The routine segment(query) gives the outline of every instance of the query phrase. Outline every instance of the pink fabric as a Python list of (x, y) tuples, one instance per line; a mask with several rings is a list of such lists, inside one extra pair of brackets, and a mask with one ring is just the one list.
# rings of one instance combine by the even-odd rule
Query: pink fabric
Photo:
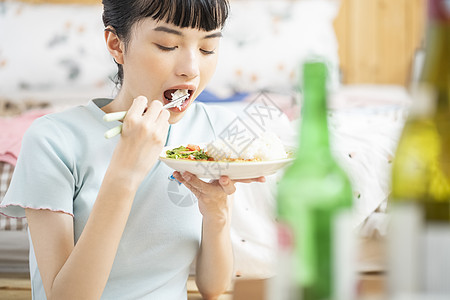
[(0, 118), (0, 161), (3, 161), (15, 166), (17, 161), (18, 156), (20, 151), (22, 138), (25, 132), (34, 120), (50, 112), (49, 110), (33, 110), (16, 117), (10, 117)]

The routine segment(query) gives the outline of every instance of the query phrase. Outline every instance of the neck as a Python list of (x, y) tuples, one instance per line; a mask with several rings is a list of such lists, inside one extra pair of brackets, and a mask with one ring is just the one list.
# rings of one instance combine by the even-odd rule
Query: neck
[(122, 87), (116, 97), (107, 105), (101, 108), (106, 113), (108, 113), (120, 111), (126, 111), (129, 109), (133, 102), (133, 97), (126, 92), (126, 88)]

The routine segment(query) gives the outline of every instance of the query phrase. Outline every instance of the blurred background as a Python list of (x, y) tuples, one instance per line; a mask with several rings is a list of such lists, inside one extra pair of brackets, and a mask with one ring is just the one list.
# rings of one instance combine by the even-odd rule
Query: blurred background
[[(232, 13), (226, 28), (218, 70), (208, 90), (221, 99), (228, 98), (237, 93), (249, 93), (261, 90), (281, 92), (293, 87), (298, 81), (298, 67), (305, 56), (312, 53), (326, 57), (332, 70), (333, 86), (340, 84), (382, 84), (407, 86), (411, 78), (416, 54), (422, 48), (425, 20), (425, 4), (423, 0), (315, 0), (257, 1), (231, 0)], [(101, 0), (36, 0), (10, 1), (2, 0), (0, 4), (0, 101), (35, 100), (47, 100), (51, 97), (77, 101), (95, 96), (109, 96), (114, 93), (111, 79), (117, 71), (104, 46), (101, 17)]]
[[(283, 111), (287, 118), (279, 121), (278, 128), (283, 142), (295, 144), (299, 107), (298, 95), (300, 66), (308, 57), (319, 55), (327, 62), (330, 75), (330, 123), (334, 154), (352, 179), (356, 217), (355, 226), (360, 232), (362, 250), (358, 257), (358, 268), (361, 273), (371, 274), (384, 271), (385, 265), (380, 244), (385, 234), (386, 206), (390, 191), (390, 168), (411, 98), (409, 94), (410, 83), (415, 79), (422, 58), (426, 18), (425, 0), (231, 0), (231, 14), (225, 28), (217, 70), (211, 82), (198, 100), (228, 106), (239, 114), (264, 92), (263, 98)], [(95, 97), (114, 97), (117, 90), (112, 80), (118, 70), (106, 49), (103, 38), (102, 7), (100, 0), (0, 0), (0, 128), (0, 202), (7, 190), (14, 168), (23, 134), (34, 119), (44, 114), (87, 102)], [(273, 274), (275, 235), (273, 220), (274, 197), (270, 190), (260, 190), (254, 203), (243, 201), (255, 193), (248, 191), (234, 208), (232, 235), (236, 258), (235, 278), (263, 278)], [(28, 277), (28, 244), (26, 219), (10, 219), (0, 215), (0, 299), (28, 299), (30, 282), (4, 281), (10, 277)], [(7, 289), (25, 293), (23, 298), (1, 298)], [(376, 277), (375, 286), (378, 291), (382, 288), (382, 282)], [(285, 130), (285, 124), (291, 126), (292, 132)]]

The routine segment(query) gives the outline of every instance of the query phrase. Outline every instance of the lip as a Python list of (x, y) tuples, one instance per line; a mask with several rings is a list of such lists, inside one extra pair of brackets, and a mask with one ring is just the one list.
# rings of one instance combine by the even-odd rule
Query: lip
[[(170, 87), (164, 90), (164, 91), (171, 90), (186, 89), (188, 90), (190, 95), (189, 98), (184, 101), (181, 107), (181, 111), (178, 107), (169, 108), (168, 110), (172, 112), (177, 112), (179, 113), (185, 111), (187, 107), (188, 107), (192, 100), (197, 88), (195, 85), (185, 84), (181, 84), (183, 85), (178, 85)], [(170, 101), (166, 99), (163, 92), (162, 98), (164, 103), (164, 105), (170, 103)]]

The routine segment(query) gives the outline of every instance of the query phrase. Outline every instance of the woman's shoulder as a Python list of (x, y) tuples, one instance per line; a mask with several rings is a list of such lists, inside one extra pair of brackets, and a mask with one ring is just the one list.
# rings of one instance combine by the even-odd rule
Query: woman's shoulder
[(67, 137), (70, 132), (72, 132), (76, 128), (84, 127), (85, 122), (79, 118), (85, 113), (83, 107), (84, 106), (78, 106), (59, 111), (55, 111), (35, 119), (25, 133), (24, 138), (27, 139), (58, 139), (62, 137)]

